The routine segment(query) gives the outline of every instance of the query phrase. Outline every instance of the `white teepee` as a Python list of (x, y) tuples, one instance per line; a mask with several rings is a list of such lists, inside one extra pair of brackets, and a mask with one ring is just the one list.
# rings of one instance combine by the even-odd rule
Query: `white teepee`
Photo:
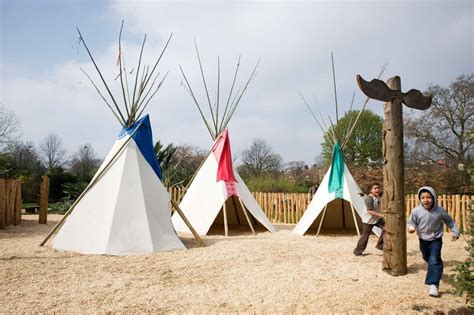
[[(210, 113), (210, 119), (206, 119), (203, 109), (199, 104), (186, 76), (180, 65), (181, 72), (186, 83), (185, 87), (195, 103), (214, 142), (212, 149), (198, 171), (179, 206), (191, 224), (196, 230), (199, 235), (206, 235), (213, 223), (223, 223), (225, 236), (227, 236), (229, 224), (248, 225), (255, 235), (254, 224), (258, 223), (271, 232), (276, 231), (250, 192), (232, 164), (230, 141), (228, 135), (227, 126), (243, 95), (254, 76), (258, 66), (258, 62), (243, 88), (235, 92), (234, 88), (240, 64), (240, 56), (237, 64), (233, 80), (224, 110), (219, 111), (220, 107), (220, 64), (218, 59), (217, 91), (214, 105), (211, 104), (211, 100), (204, 75), (202, 64), (196, 44), (196, 52), (200, 68), (201, 76), (203, 81)], [(176, 230), (182, 232), (189, 232), (182, 219), (175, 213), (172, 218)]]
[[(275, 232), (274, 228), (235, 169), (232, 164), (229, 138), (227, 129), (226, 128), (216, 140), (210, 153), (198, 172), (179, 206), (191, 224), (196, 230), (199, 235), (206, 235), (213, 223), (250, 225), (252, 227), (255, 223), (254, 219), (270, 232)], [(179, 215), (175, 213), (172, 218), (173, 223), (177, 231), (182, 232), (190, 232), (188, 228)]]
[[(142, 113), (163, 83), (164, 78), (155, 86), (159, 74), (154, 74), (159, 62), (169, 42), (170, 38), (152, 68), (142, 64), (142, 53), (139, 58), (138, 67), (133, 75), (135, 79), (133, 91), (130, 91), (127, 76), (132, 75), (125, 67), (121, 46), (121, 35), (119, 40), (118, 76), (121, 88), (120, 98), (115, 98), (105, 80), (78, 29), (80, 38), (95, 67), (107, 93), (102, 94), (98, 87), (88, 74), (84, 72), (121, 125), (122, 129), (117, 140), (92, 180), (84, 191), (77, 199), (62, 219), (53, 229), (40, 245), (44, 245), (48, 239), (63, 222), (67, 219), (54, 239), (53, 248), (61, 250), (73, 251), (88, 254), (104, 254), (119, 255), (142, 254), (168, 250), (185, 249), (173, 228), (169, 208), (170, 197), (160, 180), (161, 176), (160, 166), (154, 151), (151, 126), (148, 114), (140, 119)], [(118, 102), (123, 98), (123, 104), (121, 109)]]
[[(348, 169), (344, 161), (343, 156), (338, 144), (334, 147), (333, 161), (331, 166), (325, 175), (319, 187), (304, 214), (292, 232), (299, 235), (304, 235), (312, 225), (318, 226), (317, 235), (322, 227), (339, 228), (345, 227), (356, 228), (359, 233), (360, 221), (367, 222), (371, 217), (366, 208), (364, 199), (361, 196), (361, 191)], [(377, 227), (373, 228), (374, 233), (380, 235), (381, 230)]]
[(177, 236), (172, 226), (169, 208), (169, 194), (162, 184), (159, 177), (159, 165), (153, 150), (149, 119), (148, 115), (138, 121), (131, 128), (124, 128), (91, 183), (95, 183), (83, 196), (75, 206), (74, 210), (57, 235), (53, 242), (53, 248), (89, 254), (104, 254), (119, 255), (142, 254), (168, 250), (184, 249), (184, 246)]
[[(304, 235), (313, 224), (318, 227), (317, 234), (318, 235), (322, 226), (337, 228), (342, 227), (349, 227), (356, 228), (358, 234), (360, 234), (359, 229), (360, 221), (367, 222), (371, 217), (367, 210), (361, 191), (348, 169), (345, 163), (342, 151), (347, 144), (358, 122), (360, 115), (364, 110), (369, 100), (368, 97), (361, 110), (354, 121), (351, 120), (345, 134), (341, 137), (342, 148), (339, 143), (338, 135), (330, 118), (331, 127), (325, 131), (322, 125), (326, 126), (321, 114), (322, 123), (319, 121), (301, 93), (300, 94), (301, 98), (311, 113), (317, 124), (321, 129), (323, 133), (327, 133), (327, 138), (334, 146), (331, 166), (325, 175), (317, 191), (300, 220), (293, 230), (293, 234)], [(333, 70), (334, 88), (336, 104), (336, 120), (338, 117), (337, 96), (335, 82), (334, 60), (331, 53)], [(378, 237), (381, 233), (381, 228), (375, 227), (372, 230)], [(379, 78), (381, 77), (387, 65), (388, 64), (384, 64), (379, 74)], [(350, 110), (352, 109), (353, 102), (351, 103)]]

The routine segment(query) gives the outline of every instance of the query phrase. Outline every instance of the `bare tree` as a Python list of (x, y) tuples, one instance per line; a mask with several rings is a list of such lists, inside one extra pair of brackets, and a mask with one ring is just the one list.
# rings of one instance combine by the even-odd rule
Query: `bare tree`
[(98, 159), (96, 154), (91, 144), (85, 144), (80, 147), (73, 155), (71, 159), (70, 165), (70, 169), (71, 173), (87, 181), (91, 179), (98, 168), (100, 164), (100, 159)]
[(239, 169), (250, 175), (257, 176), (265, 175), (270, 174), (274, 175), (280, 173), (282, 169), (282, 157), (278, 154), (273, 152), (272, 148), (265, 140), (261, 139), (254, 139), (249, 149), (244, 150), (242, 153), (242, 160), (244, 164)]
[(431, 108), (418, 117), (414, 117), (413, 113), (406, 118), (405, 131), (407, 138), (413, 142), (409, 145), (411, 159), (416, 159), (444, 165), (448, 164), (455, 167), (460, 163), (467, 163), (472, 158), (474, 139), (473, 133), (474, 125), (474, 74), (459, 76), (447, 89), (437, 85), (430, 86), (429, 91), (433, 96), (433, 100)]
[(20, 122), (18, 118), (13, 111), (9, 110), (0, 102), (0, 150), (2, 147), (7, 145), (18, 138), (21, 134), (20, 129)]
[(51, 133), (42, 142), (39, 147), (39, 151), (40, 157), (42, 162), (46, 168), (51, 169), (62, 166), (66, 163), (65, 155), (66, 157), (66, 151), (63, 146), (61, 138), (57, 134)]

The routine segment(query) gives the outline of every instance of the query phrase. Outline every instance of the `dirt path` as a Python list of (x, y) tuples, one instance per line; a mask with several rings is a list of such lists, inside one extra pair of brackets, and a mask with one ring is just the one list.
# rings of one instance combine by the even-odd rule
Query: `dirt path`
[(226, 238), (216, 235), (204, 237), (207, 247), (200, 249), (192, 239), (183, 239), (188, 250), (122, 257), (85, 255), (55, 251), (51, 247), (37, 247), (40, 242), (59, 219), (60, 215), (50, 215), (48, 226), (37, 224), (37, 216), (25, 216), (21, 225), (0, 231), (0, 313), (21, 312), (115, 312), (138, 311), (158, 313), (179, 312), (207, 313), (211, 312), (284, 313), (330, 312), (345, 313), (431, 313), (438, 311), (463, 310), (464, 300), (452, 294), (448, 278), (451, 269), (467, 256), (464, 239), (453, 243), (445, 236), (443, 251), (445, 270), (440, 289), (442, 298), (430, 298), (423, 283), (426, 267), (419, 254), (417, 236), (410, 235), (408, 239), (408, 258), (409, 274), (402, 277), (392, 277), (381, 271), (382, 254), (374, 248), (375, 238), (370, 238), (366, 256), (356, 258), (351, 252), (359, 237), (351, 234), (300, 237), (291, 233), (291, 226), (277, 226), (278, 233), (245, 234)]

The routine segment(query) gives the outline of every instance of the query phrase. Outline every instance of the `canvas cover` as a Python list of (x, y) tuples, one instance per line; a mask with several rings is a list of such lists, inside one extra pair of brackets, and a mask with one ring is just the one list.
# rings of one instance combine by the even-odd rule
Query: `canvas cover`
[(54, 239), (52, 248), (89, 254), (132, 255), (185, 248), (173, 229), (169, 207), (169, 194), (160, 181), (161, 170), (153, 150), (152, 132), (148, 115), (137, 121), (131, 128), (124, 128), (91, 182), (97, 181), (78, 203)]
[[(326, 216), (323, 223), (323, 227), (343, 227), (343, 226), (355, 228), (355, 224), (359, 224), (357, 216), (365, 222), (371, 217), (367, 211), (364, 199), (361, 195), (361, 191), (348, 169), (343, 159), (343, 155), (337, 143), (334, 148), (332, 165), (327, 172), (314, 196), (300, 220), (293, 230), (293, 234), (304, 235), (311, 226), (317, 226), (322, 218), (323, 210), (327, 205)], [(381, 231), (377, 226), (373, 230), (376, 235), (380, 235)], [(356, 222), (353, 221), (352, 208), (356, 211)]]
[[(238, 197), (253, 218), (270, 232), (275, 232), (274, 228), (233, 166), (231, 157), (230, 142), (227, 129), (225, 129), (216, 140), (211, 151), (192, 182), (179, 206), (188, 220), (199, 235), (206, 235), (221, 211), (224, 203), (231, 197)], [(175, 213), (172, 218), (175, 229), (179, 232), (191, 233), (179, 215)], [(233, 201), (238, 205), (239, 202), (234, 199)]]

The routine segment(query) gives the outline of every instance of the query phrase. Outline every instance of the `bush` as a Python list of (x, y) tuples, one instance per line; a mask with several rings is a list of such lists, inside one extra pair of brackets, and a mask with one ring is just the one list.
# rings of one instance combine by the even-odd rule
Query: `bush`
[(468, 240), (468, 245), (465, 249), (469, 251), (469, 256), (466, 261), (460, 264), (454, 269), (455, 273), (451, 275), (451, 280), (455, 289), (454, 293), (460, 296), (465, 295), (467, 303), (472, 307), (474, 303), (474, 273), (473, 275), (474, 267), (474, 239), (473, 235), (474, 227), (474, 201), (469, 204), (470, 211), (469, 212), (468, 224), (469, 224), (468, 230), (465, 234)]
[(73, 204), (73, 200), (72, 200), (68, 197), (66, 197), (57, 202), (49, 204), (50, 211), (53, 212), (64, 212), (68, 211), (72, 204)]

